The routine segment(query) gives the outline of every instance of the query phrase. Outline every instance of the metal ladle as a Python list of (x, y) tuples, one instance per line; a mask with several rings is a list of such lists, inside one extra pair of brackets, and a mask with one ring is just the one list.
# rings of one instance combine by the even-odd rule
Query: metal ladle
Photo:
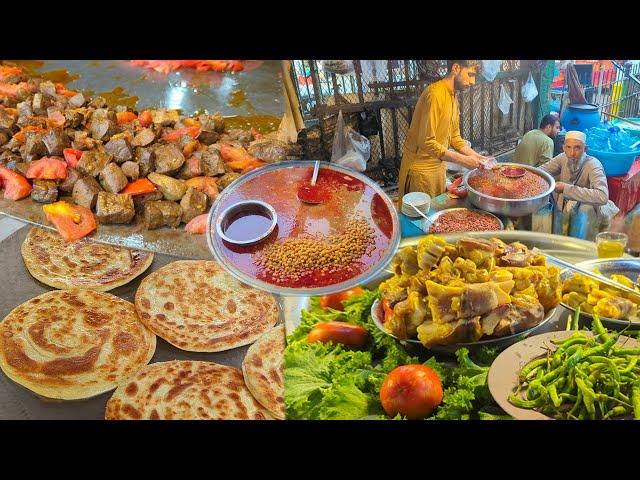
[(323, 201), (319, 199), (313, 195), (319, 171), (320, 161), (316, 159), (310, 184), (307, 186), (305, 185), (299, 188), (297, 193), (298, 197), (302, 202), (312, 204), (319, 204)]

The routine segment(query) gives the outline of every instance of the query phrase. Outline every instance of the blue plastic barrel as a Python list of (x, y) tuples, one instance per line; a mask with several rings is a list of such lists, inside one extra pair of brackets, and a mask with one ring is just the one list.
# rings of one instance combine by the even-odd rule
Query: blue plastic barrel
[(600, 123), (600, 116), (599, 107), (594, 104), (573, 104), (567, 106), (567, 107), (561, 116), (562, 127), (567, 131), (572, 130), (584, 131), (589, 128), (596, 126)]

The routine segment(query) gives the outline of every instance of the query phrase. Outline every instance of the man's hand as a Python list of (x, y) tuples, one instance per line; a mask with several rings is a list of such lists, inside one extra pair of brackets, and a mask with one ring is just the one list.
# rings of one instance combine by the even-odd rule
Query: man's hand
[(559, 193), (563, 193), (564, 189), (566, 184), (563, 182), (556, 182), (555, 191)]
[(481, 168), (483, 164), (483, 161), (473, 155), (464, 155), (460, 160), (460, 164), (469, 169), (472, 169)]

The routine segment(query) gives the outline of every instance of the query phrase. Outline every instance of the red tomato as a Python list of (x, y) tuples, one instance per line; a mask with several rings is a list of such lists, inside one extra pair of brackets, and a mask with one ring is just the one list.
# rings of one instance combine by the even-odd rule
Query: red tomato
[(116, 113), (117, 122), (119, 125), (128, 123), (136, 119), (137, 117), (135, 113), (127, 111), (123, 112), (120, 112)]
[(443, 393), (441, 382), (435, 371), (425, 365), (415, 364), (397, 367), (389, 373), (383, 382), (380, 392), (380, 400), (385, 411), (389, 416), (393, 417), (399, 414), (409, 419), (417, 419), (429, 416), (442, 401)]
[(26, 177), (30, 179), (52, 180), (63, 179), (67, 178), (67, 163), (61, 160), (51, 157), (44, 157), (31, 163), (26, 173)]
[(342, 311), (343, 307), (342, 302), (354, 296), (358, 296), (363, 294), (364, 290), (359, 287), (355, 287), (355, 288), (329, 295), (322, 296), (320, 299), (320, 306), (324, 309), (331, 308)]
[(3, 198), (10, 200), (19, 200), (29, 195), (32, 189), (31, 184), (20, 174), (3, 166), (0, 166), (0, 187), (4, 186), (4, 191)]
[(325, 322), (317, 324), (309, 333), (307, 337), (308, 344), (317, 342), (326, 343), (330, 342), (342, 344), (352, 348), (362, 348), (365, 344), (368, 336), (368, 332), (364, 327), (343, 322), (333, 321), (335, 322)]
[(82, 151), (70, 148), (64, 148), (63, 151), (64, 158), (68, 166), (74, 168), (76, 167), (84, 152)]
[(151, 112), (152, 111), (146, 110), (141, 112), (138, 118), (139, 122), (141, 126), (146, 127), (152, 124), (153, 122), (153, 118)]

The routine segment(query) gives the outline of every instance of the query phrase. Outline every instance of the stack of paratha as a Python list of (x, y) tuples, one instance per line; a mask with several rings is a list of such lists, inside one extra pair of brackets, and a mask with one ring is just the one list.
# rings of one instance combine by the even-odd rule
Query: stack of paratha
[(56, 232), (40, 228), (32, 228), (22, 245), (21, 252), (26, 266), (31, 275), (44, 284), (60, 289), (81, 288), (99, 291), (107, 291), (126, 284), (147, 270), (153, 261), (154, 253), (102, 244), (86, 240), (67, 242)]
[(249, 390), (258, 401), (277, 419), (285, 419), (283, 374), (284, 364), (283, 358), (285, 347), (285, 331), (283, 325), (279, 325), (260, 337), (247, 351), (242, 366), (242, 370), (245, 382)]
[(44, 397), (59, 399), (79, 399), (91, 397), (115, 388), (119, 382), (131, 376), (150, 361), (156, 349), (156, 337), (139, 320), (132, 304), (110, 294), (78, 289), (47, 292), (24, 303), (12, 310), (0, 324), (0, 367), (9, 378)]
[(241, 420), (258, 419), (262, 420), (271, 418), (268, 412), (253, 397), (245, 385), (240, 370), (211, 362), (189, 361), (171, 361), (151, 364), (142, 369), (135, 377), (121, 384), (107, 404), (105, 419), (122, 419), (237, 419)]
[(140, 284), (135, 297), (135, 305), (141, 320), (147, 327), (159, 336), (180, 349), (195, 352), (218, 352), (250, 344), (275, 325), (280, 317), (277, 302), (271, 294), (239, 282), (214, 261), (175, 261), (148, 275)]

